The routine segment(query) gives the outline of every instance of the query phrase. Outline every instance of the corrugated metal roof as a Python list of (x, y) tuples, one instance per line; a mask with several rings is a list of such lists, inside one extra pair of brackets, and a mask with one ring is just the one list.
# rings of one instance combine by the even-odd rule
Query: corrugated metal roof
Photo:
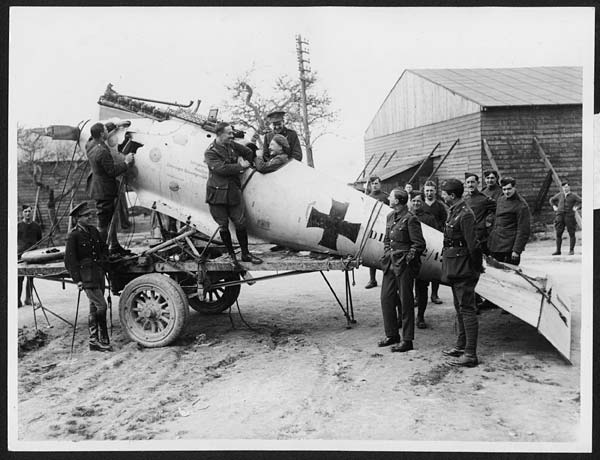
[(407, 71), (417, 75), (445, 88), (484, 107), (507, 106), (582, 104), (582, 82), (583, 72), (581, 67), (528, 67), (525, 68), (465, 69), (408, 69)]

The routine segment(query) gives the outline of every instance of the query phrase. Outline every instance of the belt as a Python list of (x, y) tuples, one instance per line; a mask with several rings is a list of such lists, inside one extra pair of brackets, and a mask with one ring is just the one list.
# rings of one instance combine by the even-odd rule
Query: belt
[(456, 240), (444, 238), (443, 245), (445, 247), (467, 247), (466, 241), (461, 239)]

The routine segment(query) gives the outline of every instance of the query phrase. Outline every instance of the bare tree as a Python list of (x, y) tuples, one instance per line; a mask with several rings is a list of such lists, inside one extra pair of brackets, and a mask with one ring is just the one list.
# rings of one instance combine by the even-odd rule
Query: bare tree
[[(267, 114), (275, 110), (283, 110), (287, 112), (287, 117), (286, 125), (297, 131), (302, 145), (306, 149), (307, 143), (302, 121), (301, 94), (300, 81), (285, 74), (276, 78), (270, 90), (259, 90), (253, 79), (253, 71), (249, 70), (235, 80), (232, 84), (227, 86), (232, 100), (225, 105), (234, 122), (263, 135), (269, 129), (266, 119)], [(329, 132), (330, 126), (338, 119), (338, 112), (332, 109), (332, 101), (326, 90), (319, 90), (317, 86), (317, 74), (313, 73), (307, 83), (308, 126), (311, 132), (310, 148), (312, 148), (318, 139)]]

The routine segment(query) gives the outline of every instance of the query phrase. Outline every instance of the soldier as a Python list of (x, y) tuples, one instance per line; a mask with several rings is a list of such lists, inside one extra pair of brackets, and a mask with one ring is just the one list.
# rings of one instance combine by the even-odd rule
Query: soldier
[(561, 185), (563, 190), (552, 197), (549, 201), (555, 212), (555, 219), (554, 223), (556, 234), (556, 250), (552, 255), (561, 255), (562, 236), (566, 225), (570, 240), (570, 246), (569, 255), (573, 255), (576, 242), (576, 237), (575, 233), (576, 229), (575, 209), (581, 205), (582, 199), (576, 194), (570, 191), (570, 187), (568, 181), (563, 181)]
[(264, 174), (276, 171), (289, 162), (291, 158), (289, 154), (285, 152), (289, 150), (289, 144), (286, 138), (279, 134), (275, 134), (272, 139), (269, 146), (271, 153), (270, 159), (268, 161), (264, 159), (264, 152), (259, 149), (256, 152), (256, 157), (254, 161), (256, 170)]
[(235, 224), (236, 234), (241, 250), (241, 260), (255, 264), (263, 263), (261, 259), (251, 254), (248, 249), (248, 237), (246, 229), (246, 220), (242, 196), (240, 175), (249, 167), (254, 155), (251, 149), (233, 141), (233, 128), (227, 123), (219, 123), (216, 128), (216, 138), (209, 146), (205, 152), (205, 160), (209, 169), (209, 176), (206, 186), (206, 201), (209, 205), (209, 210), (213, 218), (219, 226), (221, 240), (226, 247), (232, 264), (236, 267), (238, 264), (229, 230), (229, 219)]
[(267, 115), (267, 119), (272, 125), (273, 130), (265, 134), (263, 145), (263, 157), (265, 161), (269, 161), (271, 158), (271, 151), (269, 146), (274, 135), (279, 134), (283, 135), (288, 140), (289, 147), (283, 151), (298, 161), (302, 161), (302, 151), (298, 135), (294, 130), (289, 128), (284, 125), (284, 120), (285, 111), (273, 111)]
[[(415, 215), (420, 222), (433, 228), (437, 228), (437, 223), (434, 216), (424, 208), (424, 195), (419, 192), (413, 191), (410, 196), (409, 210)], [(427, 326), (424, 319), (424, 315), (427, 305), (428, 281), (424, 281), (419, 279), (415, 279), (415, 301), (417, 308), (417, 313), (416, 326), (420, 329), (425, 329)]]
[[(438, 198), (435, 181), (426, 181), (423, 188), (425, 200), (423, 204), (423, 209), (433, 215), (436, 221), (436, 225), (434, 228), (442, 232), (447, 218), (447, 210), (445, 204)], [(431, 301), (436, 304), (441, 304), (442, 302), (438, 295), (439, 282), (435, 281), (431, 281)]]
[[(381, 266), (384, 273), (381, 292), (381, 301), (385, 333), (386, 337), (377, 344), (381, 347), (399, 343), (391, 348), (393, 352), (406, 352), (413, 349), (414, 329), (414, 307), (413, 282), (420, 269), (420, 255), (425, 249), (425, 243), (419, 221), (407, 208), (408, 194), (402, 189), (393, 189), (389, 196), (389, 202), (394, 210), (388, 214), (384, 244), (384, 254), (381, 261)], [(399, 325), (397, 309), (400, 302), (401, 315), (402, 341), (400, 342)]]
[(488, 254), (487, 243), (488, 231), (492, 224), (496, 208), (496, 204), (494, 200), (488, 196), (481, 193), (478, 189), (479, 177), (475, 174), (467, 172), (465, 175), (465, 194), (464, 201), (470, 207), (474, 214), (476, 227), (475, 236), (479, 243), (480, 247), (484, 254)]
[[(42, 239), (42, 229), (32, 218), (33, 211), (31, 205), (22, 205), (22, 221), (18, 223), (18, 238), (17, 245), (18, 259), (20, 259), (22, 253), (26, 251), (37, 243)], [(32, 296), (33, 284), (33, 277), (28, 275), (26, 284), (24, 305), (31, 305), (33, 302)], [(21, 298), (23, 286), (24, 278), (23, 276), (18, 276), (18, 308), (22, 307)]]
[(109, 235), (109, 228), (114, 213), (119, 192), (119, 186), (116, 178), (127, 170), (134, 163), (133, 152), (126, 155), (123, 162), (115, 162), (109, 148), (105, 142), (108, 137), (107, 128), (101, 123), (96, 123), (91, 128), (91, 137), (86, 146), (86, 152), (91, 168), (92, 174), (90, 188), (90, 198), (96, 201), (98, 227), (101, 238), (109, 243), (109, 254), (127, 255), (132, 253), (123, 248), (119, 243), (116, 233), (116, 225), (113, 226)]
[[(371, 176), (367, 184), (370, 184), (371, 187), (371, 191), (369, 195), (371, 197), (388, 205), (388, 199), (386, 194), (381, 191), (381, 182), (379, 176)], [(369, 274), (370, 276), (369, 281), (365, 287), (365, 289), (369, 289), (373, 288), (377, 286), (376, 275), (376, 268), (370, 267), (369, 270)]]
[(76, 219), (76, 227), (68, 234), (65, 253), (65, 266), (80, 290), (84, 290), (89, 300), (89, 314), (88, 318), (89, 336), (89, 350), (94, 351), (111, 351), (106, 320), (107, 303), (104, 297), (105, 279), (105, 271), (103, 266), (107, 257), (107, 247), (98, 230), (90, 224), (90, 218), (93, 211), (89, 209), (87, 203), (83, 202), (77, 206), (71, 211), (70, 216)]
[(499, 179), (499, 175), (497, 171), (491, 169), (484, 171), (483, 176), (487, 185), (480, 191), (485, 195), (491, 198), (496, 202), (502, 194), (502, 188), (498, 184)]
[(442, 197), (450, 209), (444, 232), (444, 238), (442, 254), (442, 281), (451, 285), (458, 329), (457, 341), (454, 347), (442, 352), (447, 356), (457, 358), (449, 363), (456, 366), (475, 367), (478, 363), (476, 351), (477, 346), (478, 324), (476, 309), (475, 288), (482, 270), (482, 256), (480, 248), (476, 245), (475, 228), (475, 215), (462, 198), (464, 190), (463, 184), (458, 179), (449, 179), (442, 184)]
[(516, 183), (515, 179), (511, 177), (504, 177), (501, 181), (503, 195), (498, 199), (494, 225), (489, 238), (489, 250), (491, 255), (498, 261), (519, 265), (520, 261), (520, 256), (524, 249), (530, 234), (530, 224), (531, 218), (529, 208), (527, 203), (518, 193), (515, 187)]

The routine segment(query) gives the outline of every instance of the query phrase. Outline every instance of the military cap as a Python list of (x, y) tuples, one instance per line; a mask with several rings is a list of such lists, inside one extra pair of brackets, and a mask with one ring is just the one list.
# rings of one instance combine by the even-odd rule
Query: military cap
[(68, 214), (72, 217), (77, 217), (89, 214), (93, 212), (93, 210), (88, 207), (88, 203), (84, 201), (72, 209), (72, 211)]
[(110, 134), (113, 131), (117, 129), (117, 126), (112, 122), (107, 122), (105, 125), (106, 128), (108, 133)]
[(488, 177), (488, 176), (493, 174), (498, 180), (499, 176), (498, 172), (492, 169), (488, 169), (483, 172), (483, 177)]
[(463, 186), (462, 182), (456, 179), (449, 179), (445, 181), (444, 181), (441, 186), (441, 190), (445, 191), (448, 193), (454, 193), (458, 196), (461, 196), (464, 190), (464, 186)]
[(267, 114), (267, 119), (272, 122), (275, 121), (282, 121), (286, 111), (277, 110)]
[(477, 182), (478, 180), (479, 182), (479, 176), (477, 174), (468, 172), (464, 172), (465, 180), (469, 178), (470, 177), (474, 176)]

